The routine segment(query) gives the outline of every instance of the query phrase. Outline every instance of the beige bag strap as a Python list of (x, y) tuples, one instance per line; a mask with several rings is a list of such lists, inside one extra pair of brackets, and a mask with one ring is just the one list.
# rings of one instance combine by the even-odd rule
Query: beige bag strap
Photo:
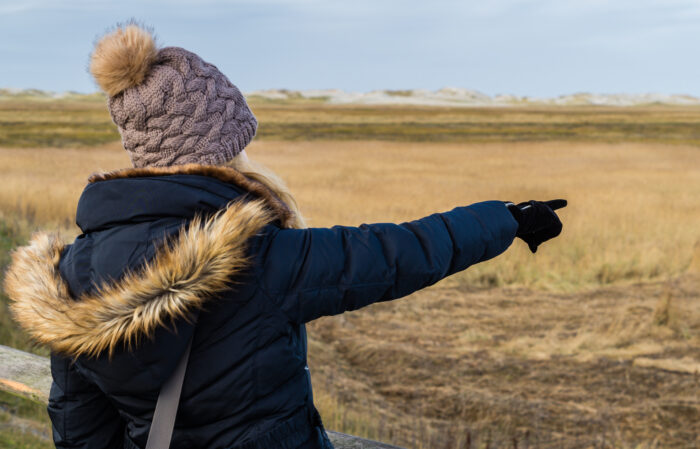
[(182, 387), (187, 364), (191, 348), (193, 335), (189, 341), (184, 353), (171, 377), (165, 382), (160, 391), (147, 441), (146, 449), (168, 449), (170, 445)]

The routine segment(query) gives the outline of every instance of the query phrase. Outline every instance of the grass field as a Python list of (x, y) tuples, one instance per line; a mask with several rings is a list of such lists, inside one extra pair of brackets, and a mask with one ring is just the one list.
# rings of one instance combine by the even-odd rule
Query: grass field
[[(343, 142), (308, 142), (262, 141), (251, 144), (250, 154), (278, 171), (289, 182), (312, 226), (355, 225), (365, 222), (409, 220), (464, 204), (490, 199), (519, 201), (565, 197), (572, 205), (560, 213), (567, 224), (561, 237), (533, 257), (519, 241), (507, 257), (477, 266), (453, 279), (474, 286), (526, 285), (551, 290), (566, 290), (614, 282), (661, 278), (682, 272), (689, 264), (694, 243), (700, 239), (700, 228), (692, 225), (700, 214), (696, 205), (700, 196), (700, 152), (693, 146), (628, 143), (555, 142), (439, 144), (365, 141)], [(119, 168), (130, 164), (125, 152), (115, 143), (93, 148), (40, 149), (0, 148), (3, 186), (0, 192), (0, 210), (8, 216), (19, 216), (36, 223), (52, 223), (77, 233), (72, 226), (77, 200), (88, 175), (94, 170)]]
[[(418, 448), (579, 447), (662, 448), (700, 446), (700, 356), (700, 282), (689, 266), (700, 266), (700, 226), (700, 109), (676, 107), (612, 108), (571, 107), (493, 108), (376, 107), (332, 106), (309, 102), (294, 104), (252, 102), (261, 127), (248, 153), (286, 178), (311, 226), (351, 225), (382, 221), (400, 222), (482, 200), (568, 199), (570, 206), (561, 212), (565, 232), (533, 255), (517, 240), (504, 256), (465, 271), (410, 297), (310, 324), (310, 364), (318, 404), (328, 428)], [(76, 235), (73, 219), (78, 196), (89, 173), (130, 165), (102, 101), (0, 101), (0, 221), (0, 264), (5, 264), (8, 251), (36, 228), (61, 228), (68, 239)], [(2, 308), (0, 343), (31, 349)], [(0, 396), (0, 411), (9, 409), (8, 401)]]
[[(257, 140), (311, 141), (316, 140), (370, 140), (412, 142), (539, 142), (546, 141), (627, 142), (650, 142), (700, 145), (700, 108), (660, 106), (625, 108), (585, 106), (569, 107), (550, 107), (546, 106), (457, 108), (418, 106), (368, 106), (323, 104), (317, 101), (303, 101), (294, 103), (254, 100), (250, 103), (259, 121)], [(0, 99), (0, 147), (88, 147), (117, 140), (119, 136), (107, 112), (106, 101), (98, 96), (89, 96), (82, 100), (30, 100)]]

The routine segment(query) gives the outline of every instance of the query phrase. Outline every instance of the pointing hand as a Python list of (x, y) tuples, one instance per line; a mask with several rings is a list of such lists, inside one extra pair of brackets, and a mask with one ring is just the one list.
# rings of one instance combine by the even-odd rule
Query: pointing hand
[(527, 243), (532, 253), (536, 252), (539, 245), (546, 241), (559, 235), (562, 230), (562, 224), (558, 216), (554, 211), (567, 206), (567, 201), (562, 199), (558, 199), (542, 202), (533, 200), (517, 204), (510, 202), (506, 202), (506, 205), (515, 218), (519, 225), (516, 235)]

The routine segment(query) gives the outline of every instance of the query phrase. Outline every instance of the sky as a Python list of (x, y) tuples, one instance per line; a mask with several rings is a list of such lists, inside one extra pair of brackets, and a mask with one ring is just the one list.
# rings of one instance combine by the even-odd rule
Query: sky
[(700, 95), (700, 58), (696, 49), (700, 40), (700, 3), (696, 0), (292, 0), (0, 0), (0, 87), (89, 92), (98, 90), (87, 70), (90, 53), (96, 39), (116, 24), (133, 18), (153, 28), (160, 46), (183, 46), (219, 68), (244, 92), (267, 88), (306, 89), (338, 88), (348, 91), (365, 92), (376, 89), (464, 87), (491, 95), (506, 94), (546, 97), (582, 92), (603, 93), (655, 93)]

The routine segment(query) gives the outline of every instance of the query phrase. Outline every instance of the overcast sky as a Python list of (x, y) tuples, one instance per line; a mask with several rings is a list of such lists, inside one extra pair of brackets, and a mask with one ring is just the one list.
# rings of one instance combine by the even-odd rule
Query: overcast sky
[(377, 0), (117, 0), (0, 0), (0, 87), (37, 88), (56, 91), (71, 90), (91, 92), (97, 89), (86, 69), (94, 39), (114, 24), (133, 17), (154, 28), (160, 45), (185, 47), (217, 66), (244, 91), (269, 88), (305, 89), (338, 88), (353, 91), (388, 89), (464, 87), (490, 94), (506, 93), (534, 96), (553, 96), (578, 92), (615, 93), (685, 93), (700, 96), (700, 2), (693, 0)]

